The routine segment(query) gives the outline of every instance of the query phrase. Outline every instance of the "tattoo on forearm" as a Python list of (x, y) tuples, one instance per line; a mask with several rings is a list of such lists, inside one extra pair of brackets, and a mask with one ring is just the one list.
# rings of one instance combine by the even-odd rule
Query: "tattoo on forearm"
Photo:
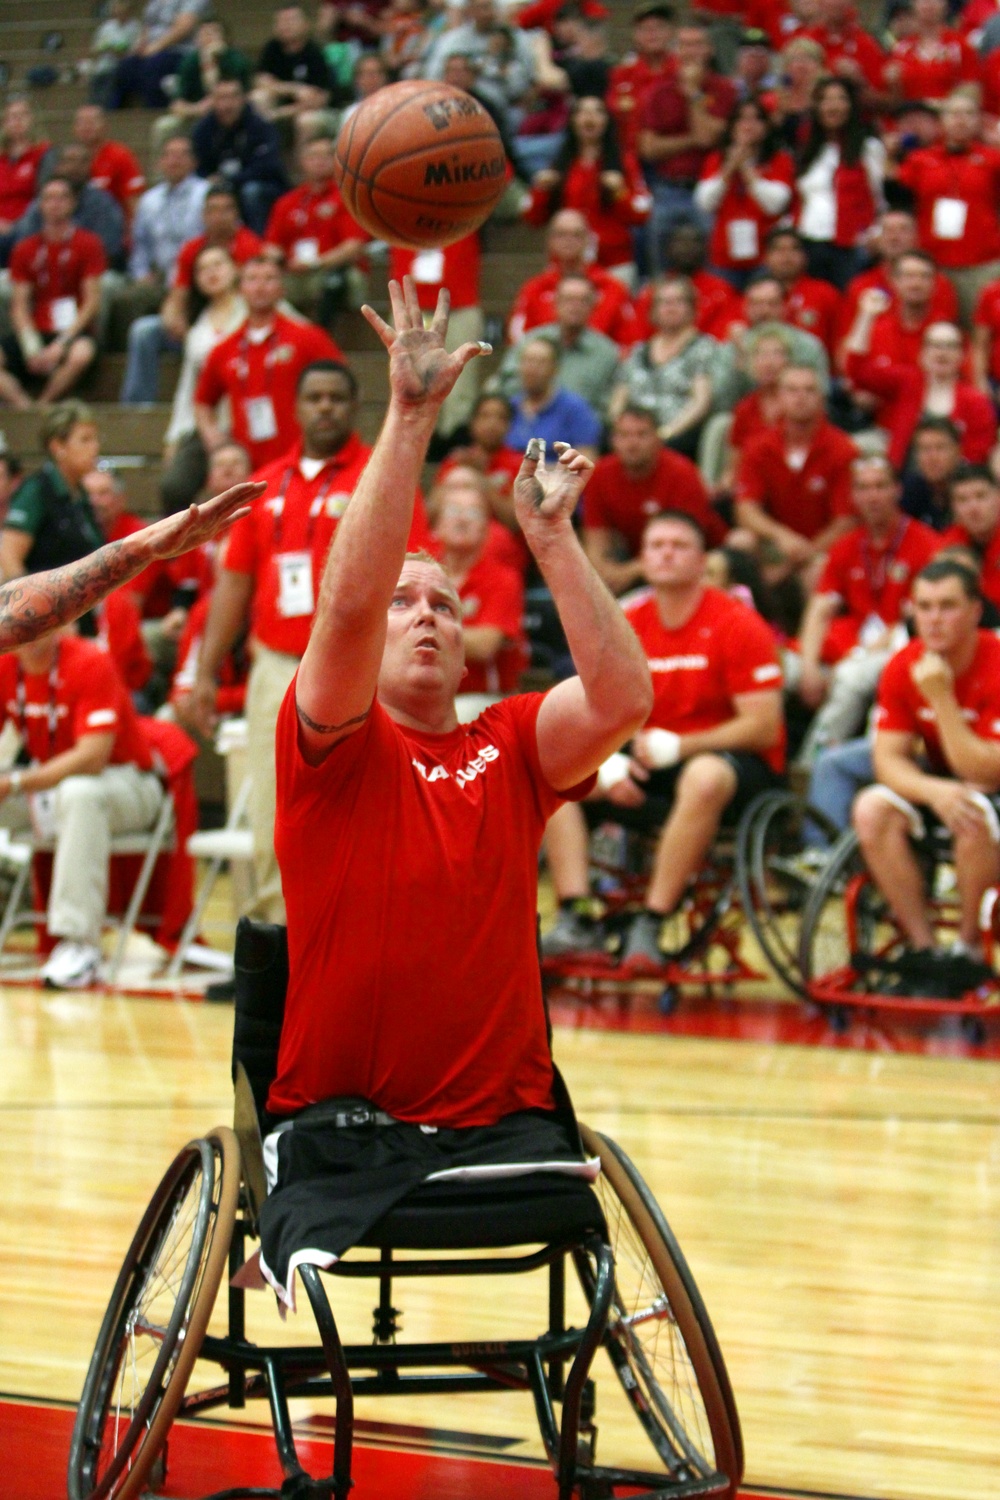
[(136, 537), (130, 537), (107, 545), (74, 563), (55, 569), (14, 579), (0, 587), (0, 650), (10, 650), (74, 620), (118, 586), (138, 574), (150, 560), (136, 544)]
[(296, 710), (299, 718), (303, 724), (314, 732), (323, 735), (332, 735), (359, 725), (367, 719), (371, 712), (371, 705), (362, 713), (339, 724), (324, 725), (314, 720), (296, 699)]

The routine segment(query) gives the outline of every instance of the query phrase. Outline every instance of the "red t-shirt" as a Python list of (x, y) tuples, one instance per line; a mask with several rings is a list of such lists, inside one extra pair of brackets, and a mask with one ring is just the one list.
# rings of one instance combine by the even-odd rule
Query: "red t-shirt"
[(597, 263), (605, 268), (628, 263), (635, 259), (631, 230), (648, 219), (652, 200), (638, 164), (633, 156), (626, 152), (621, 159), (621, 171), (626, 183), (620, 195), (611, 200), (600, 181), (604, 167), (598, 162), (585, 162), (578, 158), (570, 164), (558, 189), (532, 188), (528, 206), (523, 213), (526, 222), (536, 227), (544, 227), (557, 209), (575, 209), (583, 214), (597, 241)]
[(916, 150), (899, 165), (897, 180), (914, 193), (921, 247), (933, 256), (939, 266), (949, 268), (969, 267), (1000, 258), (1000, 150), (977, 142), (969, 150), (952, 152), (940, 144)]
[[(174, 702), (190, 693), (194, 686), (202, 642), (211, 604), (211, 591), (199, 598), (190, 611), (177, 649), (177, 663), (170, 689), (170, 700)], [(247, 665), (243, 654), (230, 651), (220, 665), (214, 710), (220, 715), (243, 714), (246, 691)]]
[[(709, 258), (715, 267), (746, 270), (760, 264), (767, 235), (791, 204), (791, 197), (780, 214), (768, 215), (749, 192), (741, 175), (736, 174), (729, 180), (715, 214), (709, 245)], [(794, 165), (787, 151), (780, 150), (757, 168), (757, 175), (765, 181), (782, 183), (792, 188), (794, 184)], [(723, 163), (723, 154), (716, 150), (707, 159), (701, 174), (702, 180), (720, 175)]]
[(266, 230), (265, 241), (281, 249), (288, 264), (299, 263), (306, 268), (317, 255), (325, 255), (348, 240), (370, 241), (371, 236), (357, 224), (345, 207), (337, 186), (331, 182), (326, 188), (318, 192), (305, 183), (279, 198), (272, 208)]
[(110, 764), (131, 763), (146, 771), (152, 766), (149, 750), (131, 699), (108, 652), (95, 642), (76, 636), (66, 636), (60, 639), (54, 684), (50, 673), (24, 674), (14, 654), (0, 655), (0, 724), (9, 720), (19, 729), (31, 760), (44, 763), (74, 747), (83, 735), (114, 733)]
[(988, 329), (991, 334), (989, 368), (989, 375), (995, 380), (1000, 380), (1000, 281), (988, 284), (981, 293), (976, 306), (973, 320), (974, 326)]
[(836, 64), (844, 59), (857, 64), (866, 82), (875, 90), (880, 90), (882, 86), (885, 55), (876, 40), (857, 23), (856, 19), (847, 19), (841, 29), (836, 30), (820, 24), (804, 28), (799, 33), (819, 43), (823, 48), (828, 71), (836, 73)]
[(406, 273), (413, 277), (416, 285), (419, 304), (426, 311), (434, 312), (441, 287), (448, 286), (453, 310), (475, 306), (480, 303), (480, 272), (481, 252), (478, 234), (472, 234), (442, 249), (428, 249), (416, 251), (395, 247), (390, 248), (390, 276), (400, 281)]
[(491, 556), (488, 547), (484, 554), (469, 571), (458, 591), (462, 607), (463, 625), (467, 627), (493, 626), (503, 631), (505, 642), (491, 662), (467, 661), (466, 674), (459, 685), (462, 693), (506, 693), (515, 691), (528, 659), (523, 629), (524, 589), (522, 576), (517, 570)]
[(569, 794), (556, 793), (543, 778), (535, 736), (541, 695), (516, 695), (486, 710), (474, 723), (437, 736), (397, 726), (376, 699), (364, 725), (335, 748), (318, 768), (309, 768), (299, 751), (293, 682), (280, 711), (276, 738), (277, 788), (276, 846), (287, 904), (290, 976), (276, 1077), (267, 1107), (280, 1115), (332, 1096), (359, 1095), (404, 1121), (459, 1127), (489, 1124), (516, 1110), (551, 1107), (552, 1072), (536, 947), (537, 856), (545, 822), (568, 795), (582, 796), (593, 786), (593, 777)]
[(737, 500), (757, 502), (774, 520), (811, 539), (827, 528), (836, 517), (853, 515), (849, 469), (858, 452), (850, 438), (823, 418), (815, 432), (803, 466), (796, 469), (788, 465), (783, 428), (778, 427), (765, 431), (749, 441), (742, 451), (736, 477)]
[[(613, 339), (625, 348), (631, 347), (638, 339), (634, 309), (627, 291), (622, 282), (600, 267), (591, 264), (584, 272), (597, 291), (597, 301), (588, 325)], [(539, 325), (555, 322), (555, 291), (564, 274), (558, 266), (551, 266), (523, 284), (514, 302), (508, 326), (509, 343), (517, 343), (525, 332)]]
[(832, 355), (841, 316), (841, 294), (830, 283), (803, 275), (787, 291), (787, 321), (820, 339), (828, 353)]
[[(878, 422), (890, 435), (889, 456), (896, 469), (903, 469), (915, 428), (924, 410), (926, 379), (921, 368), (906, 364), (892, 364), (878, 355), (848, 354), (845, 363), (847, 376), (860, 387), (880, 397), (883, 403), (878, 414)], [(948, 415), (960, 432), (963, 457), (970, 462), (984, 464), (995, 440), (997, 428), (996, 414), (992, 401), (977, 388), (959, 379), (956, 384), (953, 411)]]
[(71, 299), (79, 309), (85, 280), (102, 276), (106, 268), (106, 260), (102, 243), (98, 236), (84, 229), (74, 228), (66, 239), (53, 241), (40, 234), (28, 236), (14, 247), (9, 265), (11, 281), (32, 287), (32, 320), (41, 333), (58, 332), (53, 313), (54, 304)]
[[(190, 287), (192, 283), (194, 263), (199, 253), (208, 243), (207, 236), (203, 234), (188, 241), (181, 247), (175, 266), (173, 286), (179, 288)], [(242, 224), (237, 230), (231, 242), (225, 247), (237, 266), (242, 266), (248, 260), (262, 252), (265, 243), (254, 233)]]
[(99, 147), (92, 160), (89, 180), (97, 187), (111, 194), (127, 213), (131, 207), (130, 200), (145, 190), (146, 180), (137, 158), (126, 146), (116, 140), (108, 140)]
[[(254, 504), (249, 515), (237, 521), (226, 538), (222, 567), (227, 571), (249, 575), (254, 579), (251, 625), (252, 635), (273, 651), (301, 657), (307, 645), (324, 565), (332, 538), (371, 452), (354, 433), (313, 479), (307, 480), (300, 469), (301, 444), (255, 475), (255, 479), (267, 482), (267, 491)], [(409, 546), (414, 551), (427, 545), (429, 530), (422, 500), (417, 495)], [(296, 585), (288, 570), (306, 554), (310, 559), (309, 579)]]
[(763, 410), (759, 391), (754, 390), (737, 402), (732, 411), (732, 422), (727, 438), (727, 442), (730, 448), (738, 452), (754, 437), (761, 432), (778, 428), (777, 420), (766, 420)]
[[(860, 299), (864, 291), (873, 287), (883, 291), (891, 300), (894, 308), (897, 301), (896, 293), (889, 279), (888, 268), (883, 262), (853, 277), (842, 295), (841, 315), (838, 338), (842, 339), (846, 337), (857, 315)], [(951, 282), (939, 271), (936, 276), (930, 306), (930, 321), (957, 322), (959, 313), (957, 297)]]
[(899, 39), (890, 51), (888, 62), (900, 65), (899, 87), (904, 98), (912, 101), (942, 99), (962, 83), (977, 83), (981, 77), (979, 57), (958, 32), (945, 29), (929, 44), (914, 36)]
[(6, 153), (0, 153), (0, 219), (13, 223), (25, 213), (35, 198), (39, 167), (50, 146), (49, 141), (31, 144), (16, 160)]
[[(670, 76), (646, 93), (639, 115), (639, 129), (670, 137), (689, 134), (690, 126), (690, 107), (687, 98), (675, 77)], [(650, 164), (653, 172), (664, 181), (689, 181), (700, 176), (709, 154), (708, 149), (694, 146)], [(718, 119), (728, 119), (739, 97), (731, 79), (709, 72), (703, 78), (701, 88), (708, 113)]]
[(995, 49), (980, 61), (982, 94), (982, 107), (985, 114), (992, 116), (1000, 115), (1000, 53)]
[(94, 610), (98, 626), (97, 640), (110, 655), (126, 687), (132, 692), (144, 687), (152, 672), (152, 663), (141, 630), (141, 616), (134, 595), (127, 591), (127, 586), (113, 591)]
[[(741, 317), (742, 305), (740, 296), (728, 281), (704, 269), (699, 269), (689, 276), (697, 295), (695, 326), (700, 332), (724, 341), (728, 337), (731, 325)], [(634, 301), (636, 341), (644, 341), (652, 337), (655, 331), (650, 320), (650, 314), (654, 289), (653, 283), (647, 282)]]
[(942, 539), (933, 529), (914, 519), (901, 516), (895, 534), (876, 550), (864, 526), (858, 526), (831, 546), (817, 589), (817, 593), (838, 595), (845, 612), (832, 622), (824, 648), (824, 660), (837, 661), (857, 644), (861, 629), (870, 617), (877, 615), (886, 626), (896, 625), (902, 617), (902, 606), (908, 598), (914, 577), (942, 546)]
[[(645, 592), (625, 607), (625, 615), (643, 646), (653, 681), (654, 705), (646, 726), (667, 729), (680, 735), (696, 733), (724, 724), (734, 717), (733, 699), (738, 695), (782, 689), (782, 674), (772, 630), (756, 612), (723, 591), (707, 586), (693, 615), (680, 629), (667, 629), (661, 621), (654, 591)], [(783, 770), (786, 741), (782, 741), (761, 755), (776, 772)]]
[(213, 348), (204, 365), (195, 390), (195, 403), (214, 408), (225, 395), (229, 398), (233, 439), (248, 449), (254, 469), (283, 457), (298, 439), (298, 429), (295, 417), (296, 384), (303, 369), (315, 360), (345, 360), (339, 348), (323, 329), (311, 323), (295, 321), (277, 312), (266, 339), (251, 341), (246, 324)]
[(695, 464), (683, 456), (663, 447), (650, 475), (637, 479), (627, 472), (618, 457), (612, 454), (599, 459), (583, 494), (583, 523), (585, 528), (614, 530), (622, 536), (633, 557), (639, 552), (643, 530), (650, 517), (665, 509), (678, 509), (690, 514), (705, 532), (711, 546), (725, 538), (726, 526), (711, 504), (707, 489)]
[(1000, 608), (1000, 526), (984, 546), (975, 542), (965, 528), (959, 525), (953, 525), (940, 534), (940, 547), (961, 546), (969, 548), (980, 560), (980, 585), (983, 596)]
[[(879, 684), (875, 721), (877, 731), (909, 733), (923, 740), (931, 770), (937, 774), (954, 774), (945, 759), (937, 727), (936, 714), (912, 680), (910, 670), (925, 651), (924, 643), (916, 638), (894, 656), (884, 668)], [(969, 729), (979, 738), (994, 742), (1000, 740), (1000, 639), (991, 631), (979, 630), (975, 656), (970, 666), (954, 683), (955, 696)]]
[(606, 103), (617, 124), (619, 143), (625, 149), (634, 150), (640, 125), (640, 113), (649, 93), (666, 79), (672, 77), (676, 69), (675, 60), (668, 55), (661, 66), (654, 69), (644, 59), (634, 56), (614, 66), (611, 71)]

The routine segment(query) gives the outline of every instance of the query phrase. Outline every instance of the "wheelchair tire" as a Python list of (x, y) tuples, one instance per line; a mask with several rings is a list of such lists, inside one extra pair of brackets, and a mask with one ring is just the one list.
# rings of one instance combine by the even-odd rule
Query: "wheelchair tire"
[[(847, 928), (845, 893), (850, 882), (856, 877), (866, 875), (867, 871), (856, 833), (848, 828), (839, 838), (833, 848), (829, 862), (814, 886), (806, 904), (800, 938), (799, 965), (804, 985), (834, 971), (849, 968), (852, 958), (851, 943)], [(858, 910), (859, 921), (858, 944), (862, 952), (873, 949), (877, 928), (887, 920), (891, 922), (884, 899), (873, 884), (869, 884)]]
[(799, 963), (802, 918), (815, 881), (797, 870), (793, 859), (802, 849), (801, 829), (806, 821), (816, 824), (831, 845), (838, 836), (826, 818), (789, 791), (766, 793), (751, 805), (739, 830), (737, 866), (741, 903), (763, 954), (780, 979), (795, 993), (805, 993)]
[[(615, 1259), (615, 1292), (604, 1345), (625, 1394), (673, 1481), (681, 1483), (721, 1476), (718, 1485), (703, 1492), (733, 1500), (743, 1475), (744, 1460), (740, 1422), (726, 1367), (706, 1309), (684, 1256), (655, 1199), (625, 1152), (609, 1138), (581, 1125), (581, 1137), (587, 1153), (601, 1158), (602, 1173), (595, 1186), (604, 1214)], [(577, 1270), (589, 1301), (589, 1260), (585, 1255), (577, 1256)], [(651, 1338), (635, 1334), (640, 1322), (653, 1329)]]
[(67, 1482), (68, 1500), (127, 1500), (138, 1495), (167, 1437), (204, 1338), (228, 1256), (240, 1184), (240, 1161), (237, 1140), (228, 1127), (218, 1127), (207, 1137), (190, 1143), (178, 1153), (153, 1195), (127, 1253), (102, 1324), (83, 1389), (71, 1440)]

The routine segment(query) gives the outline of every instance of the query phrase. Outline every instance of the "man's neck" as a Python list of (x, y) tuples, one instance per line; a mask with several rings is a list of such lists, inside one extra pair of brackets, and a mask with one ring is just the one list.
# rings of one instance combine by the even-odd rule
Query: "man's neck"
[(901, 521), (901, 513), (897, 508), (890, 515), (866, 523), (864, 528), (871, 541), (880, 548), (887, 544), (895, 534)]
[(350, 434), (334, 443), (317, 444), (304, 437), (302, 444), (301, 458), (305, 460), (329, 462), (339, 453), (350, 438), (351, 434)]
[(379, 693), (379, 702), (391, 719), (403, 728), (426, 734), (447, 734), (459, 726), (453, 697), (434, 695), (418, 695), (404, 703), (387, 702)]
[(43, 226), (43, 234), (46, 239), (53, 241), (60, 241), (68, 239), (71, 235), (74, 227), (72, 220), (68, 220), (64, 223), (56, 225), (51, 224)]
[(541, 393), (524, 393), (522, 404), (535, 412), (539, 411), (549, 404), (554, 395), (555, 386), (545, 388)]
[(582, 256), (573, 260), (560, 260), (553, 258), (551, 265), (562, 278), (572, 275), (579, 275), (588, 276), (589, 272)]
[(334, 178), (325, 176), (322, 180), (309, 180), (306, 185), (308, 192), (314, 196), (321, 196), (329, 192), (334, 185)]
[(666, 629), (679, 629), (692, 618), (702, 599), (704, 592), (704, 585), (699, 579), (696, 583), (677, 588), (660, 586), (654, 588), (659, 619)]
[(576, 328), (560, 329), (560, 341), (564, 347), (573, 348), (578, 344), (585, 330), (583, 327)]
[(272, 308), (265, 310), (248, 312), (247, 323), (250, 328), (261, 329), (269, 328), (274, 324), (276, 317), (276, 309)]
[(929, 316), (930, 307), (929, 303), (913, 304), (908, 304), (900, 302), (899, 307), (900, 322), (904, 327), (915, 331), (921, 329)]
[(786, 447), (795, 448), (809, 446), (818, 428), (820, 419), (818, 418), (803, 420), (786, 418), (783, 423), (784, 438)]
[(652, 477), (657, 467), (657, 459), (655, 455), (650, 461), (639, 464), (629, 464), (621, 460), (622, 468), (628, 478), (635, 481), (639, 481)]
[(50, 672), (58, 657), (59, 645), (59, 637), (52, 637), (35, 643), (30, 648), (19, 654), (19, 661), (25, 675), (37, 676), (46, 675)]

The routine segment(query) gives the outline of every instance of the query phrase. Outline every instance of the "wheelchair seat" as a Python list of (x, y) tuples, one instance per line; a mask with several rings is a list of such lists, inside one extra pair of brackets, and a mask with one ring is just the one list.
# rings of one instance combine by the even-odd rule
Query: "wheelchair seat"
[(605, 1231), (604, 1218), (595, 1193), (587, 1182), (564, 1174), (539, 1172), (514, 1179), (503, 1179), (484, 1184), (464, 1182), (426, 1183), (380, 1219), (357, 1242), (362, 1246), (422, 1250), (462, 1250), (504, 1248), (537, 1243), (565, 1243)]

